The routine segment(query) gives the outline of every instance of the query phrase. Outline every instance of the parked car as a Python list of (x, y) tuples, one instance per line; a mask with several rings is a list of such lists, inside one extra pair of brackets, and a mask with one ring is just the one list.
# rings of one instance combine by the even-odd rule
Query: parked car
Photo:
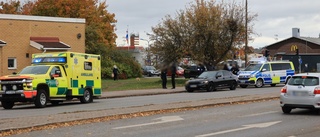
[(205, 67), (202, 67), (198, 65), (190, 65), (192, 66), (188, 66), (184, 71), (184, 77), (187, 78), (195, 78), (199, 76), (202, 72), (206, 71)]
[[(184, 69), (183, 68), (178, 66), (176, 71), (176, 75), (177, 77), (182, 76), (184, 76)], [(167, 72), (167, 76), (171, 76), (172, 74), (170, 68)]]
[(283, 113), (287, 114), (291, 112), (291, 110), (296, 108), (311, 109), (316, 109), (320, 110), (320, 84), (319, 86), (320, 73), (301, 73), (303, 74), (298, 74), (294, 75), (290, 78), (288, 82), (281, 90), (280, 99), (280, 103)]
[(150, 77), (153, 76), (160, 76), (160, 71), (159, 70), (155, 70), (157, 69), (153, 66), (145, 66), (141, 69), (143, 69), (143, 75), (146, 75)]
[(237, 76), (232, 74), (230, 71), (224, 70), (219, 70), (215, 71), (206, 71), (204, 72), (196, 78), (191, 80), (187, 81), (185, 85), (185, 89), (189, 92), (193, 92), (195, 90), (205, 90), (208, 92), (214, 91), (217, 89), (228, 88), (231, 90), (235, 90), (238, 84), (238, 80)]

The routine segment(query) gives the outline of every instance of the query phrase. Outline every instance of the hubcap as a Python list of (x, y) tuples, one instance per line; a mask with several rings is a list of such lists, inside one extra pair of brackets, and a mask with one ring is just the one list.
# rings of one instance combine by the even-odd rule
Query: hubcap
[(41, 93), (40, 98), (40, 102), (43, 106), (46, 102), (46, 95), (43, 93)]
[(84, 97), (86, 101), (89, 101), (90, 97), (90, 93), (87, 91), (86, 90)]

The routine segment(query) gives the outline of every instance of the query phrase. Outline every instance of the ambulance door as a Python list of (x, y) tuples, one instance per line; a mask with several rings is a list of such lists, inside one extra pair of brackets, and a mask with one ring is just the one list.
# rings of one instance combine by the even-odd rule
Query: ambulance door
[(60, 66), (53, 66), (50, 72), (50, 76), (49, 85), (48, 83), (50, 90), (50, 97), (66, 97), (67, 89), (67, 80), (64, 69)]

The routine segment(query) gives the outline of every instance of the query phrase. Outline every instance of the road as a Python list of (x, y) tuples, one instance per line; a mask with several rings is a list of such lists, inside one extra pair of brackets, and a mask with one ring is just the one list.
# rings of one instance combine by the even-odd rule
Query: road
[(95, 123), (76, 126), (37, 131), (22, 134), (13, 136), (14, 137), (24, 137), (43, 136), (52, 137), (59, 136), (70, 137), (74, 136), (81, 137), (93, 136), (98, 137), (180, 137), (258, 137), (314, 137), (319, 136), (320, 131), (320, 127), (318, 115), (316, 112), (307, 110), (293, 110), (292, 114), (286, 115), (282, 113), (279, 104), (279, 100), (273, 100), (271, 101), (267, 101), (255, 103), (239, 104), (210, 108), (202, 109), (190, 111), (149, 116), (130, 119), (116, 120), (105, 122)]
[(141, 96), (121, 98), (103, 99), (98, 100), (94, 100), (94, 103), (84, 104), (79, 103), (79, 101), (75, 102), (64, 103), (57, 106), (49, 106), (43, 109), (39, 109), (35, 108), (33, 104), (29, 105), (14, 106), (12, 110), (8, 111), (9, 110), (0, 109), (0, 119), (7, 118), (12, 118), (32, 116), (51, 115), (65, 113), (69, 113), (83, 111), (102, 110), (106, 109), (123, 108), (141, 106), (161, 104), (166, 104), (180, 102), (195, 101), (212, 99), (219, 98), (224, 98), (250, 95), (254, 94), (261, 95), (269, 93), (279, 93), (280, 95), (280, 90), (283, 85), (278, 85), (280, 86), (274, 87), (267, 86), (264, 88), (259, 88), (259, 89), (251, 87), (252, 88), (238, 88), (235, 90), (220, 90), (213, 92), (203, 92), (185, 93), (169, 94), (149, 96)]

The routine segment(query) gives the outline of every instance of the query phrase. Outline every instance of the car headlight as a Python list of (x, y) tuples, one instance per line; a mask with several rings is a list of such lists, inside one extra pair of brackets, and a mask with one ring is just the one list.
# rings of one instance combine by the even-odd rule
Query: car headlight
[(249, 78), (255, 78), (256, 77), (255, 74), (253, 74), (249, 76), (251, 77)]
[(202, 81), (203, 84), (207, 84), (209, 82), (207, 81)]

